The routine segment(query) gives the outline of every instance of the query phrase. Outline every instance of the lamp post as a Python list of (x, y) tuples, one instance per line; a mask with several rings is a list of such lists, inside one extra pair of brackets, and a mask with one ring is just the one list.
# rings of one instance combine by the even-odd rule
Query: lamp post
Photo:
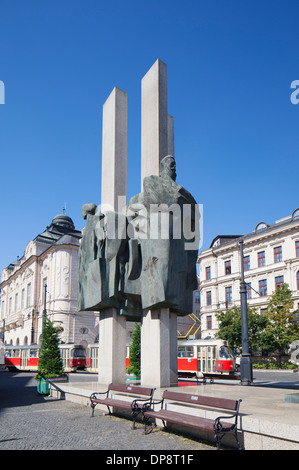
[(252, 369), (252, 365), (249, 350), (248, 325), (247, 300), (247, 287), (244, 278), (244, 267), (243, 244), (243, 238), (239, 242), (240, 246), (241, 268), (240, 296), (241, 302), (241, 322), (242, 344), (242, 353), (240, 361), (240, 376), (242, 385), (249, 385), (253, 382)]
[(46, 320), (47, 316), (46, 311), (46, 300), (47, 288), (47, 284), (45, 284), (44, 287), (44, 304), (43, 315), (42, 326), (42, 330), (44, 330)]
[(31, 334), (31, 345), (34, 344), (34, 331), (35, 333), (34, 324), (35, 312), (33, 308), (32, 313), (32, 319)]

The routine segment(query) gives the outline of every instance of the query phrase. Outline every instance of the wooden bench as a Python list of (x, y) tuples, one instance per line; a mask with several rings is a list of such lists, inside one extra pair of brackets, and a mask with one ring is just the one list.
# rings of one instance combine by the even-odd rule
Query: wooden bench
[[(137, 416), (142, 412), (142, 405), (145, 401), (151, 403), (153, 398), (154, 388), (150, 388), (130, 385), (109, 384), (107, 392), (96, 392), (91, 394), (90, 398), (92, 410), (92, 418), (94, 415), (94, 409), (97, 404), (106, 405), (110, 415), (111, 413), (110, 407), (114, 407), (126, 410), (130, 410), (132, 412), (133, 424), (133, 429), (135, 429), (135, 423)], [(117, 399), (112, 397), (117, 394), (122, 394), (123, 398), (119, 395)], [(135, 396), (134, 400), (123, 399)], [(101, 395), (103, 397), (97, 397)]]
[[(152, 426), (149, 426), (149, 422), (153, 419), (156, 427), (156, 419), (162, 420), (165, 429), (167, 422), (178, 424), (214, 433), (214, 439), (219, 451), (221, 439), (228, 433), (233, 433), (237, 442), (238, 448), (241, 449), (237, 434), (237, 423), (240, 404), (241, 400), (235, 400), (197, 395), (169, 391), (165, 389), (161, 401), (153, 402), (144, 404), (142, 410), (144, 425), (144, 430), (146, 434), (152, 431)], [(168, 409), (170, 402), (180, 404), (196, 405), (197, 408), (206, 409), (214, 409), (229, 410), (231, 413), (225, 416), (219, 416), (215, 419), (206, 418), (176, 411)], [(161, 404), (160, 410), (155, 410), (153, 406)], [(233, 419), (232, 422), (221, 420)]]

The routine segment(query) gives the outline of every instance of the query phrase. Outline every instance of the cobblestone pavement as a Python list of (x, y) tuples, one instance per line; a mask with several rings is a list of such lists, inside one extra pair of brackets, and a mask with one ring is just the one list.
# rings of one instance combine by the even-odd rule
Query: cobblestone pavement
[(142, 423), (137, 423), (137, 430), (132, 430), (132, 421), (114, 416), (103, 416), (101, 412), (96, 410), (95, 417), (91, 419), (91, 411), (89, 407), (38, 395), (36, 389), (36, 382), (33, 373), (11, 373), (1, 371), (0, 376), (0, 450), (151, 450), (183, 451), (214, 450), (215, 447), (203, 444), (191, 439), (157, 429), (148, 435), (144, 435)]

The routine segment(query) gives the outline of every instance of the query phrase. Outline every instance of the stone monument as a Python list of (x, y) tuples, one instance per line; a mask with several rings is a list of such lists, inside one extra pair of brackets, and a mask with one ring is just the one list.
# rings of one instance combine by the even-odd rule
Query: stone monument
[(114, 382), (125, 383), (126, 330), (126, 319), (141, 321), (141, 385), (164, 387), (177, 383), (177, 316), (192, 313), (192, 293), (197, 288), (196, 265), (199, 238), (198, 227), (199, 215), (197, 203), (190, 193), (176, 182), (176, 166), (174, 152), (173, 118), (167, 114), (167, 85), (166, 66), (159, 59), (142, 80), (142, 192), (136, 195), (126, 205), (126, 93), (115, 88), (105, 104), (103, 114), (102, 199), (101, 208), (93, 204), (85, 204), (81, 210), (86, 222), (79, 254), (79, 282), (78, 309), (100, 311), (99, 360), (99, 381), (103, 383)]

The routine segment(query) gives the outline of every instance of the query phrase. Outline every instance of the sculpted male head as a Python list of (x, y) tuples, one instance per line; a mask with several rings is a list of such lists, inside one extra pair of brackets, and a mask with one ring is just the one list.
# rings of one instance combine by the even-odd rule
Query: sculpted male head
[(166, 175), (168, 176), (175, 181), (176, 179), (176, 165), (174, 157), (172, 155), (168, 155), (163, 158), (160, 163), (160, 176), (162, 177)]

